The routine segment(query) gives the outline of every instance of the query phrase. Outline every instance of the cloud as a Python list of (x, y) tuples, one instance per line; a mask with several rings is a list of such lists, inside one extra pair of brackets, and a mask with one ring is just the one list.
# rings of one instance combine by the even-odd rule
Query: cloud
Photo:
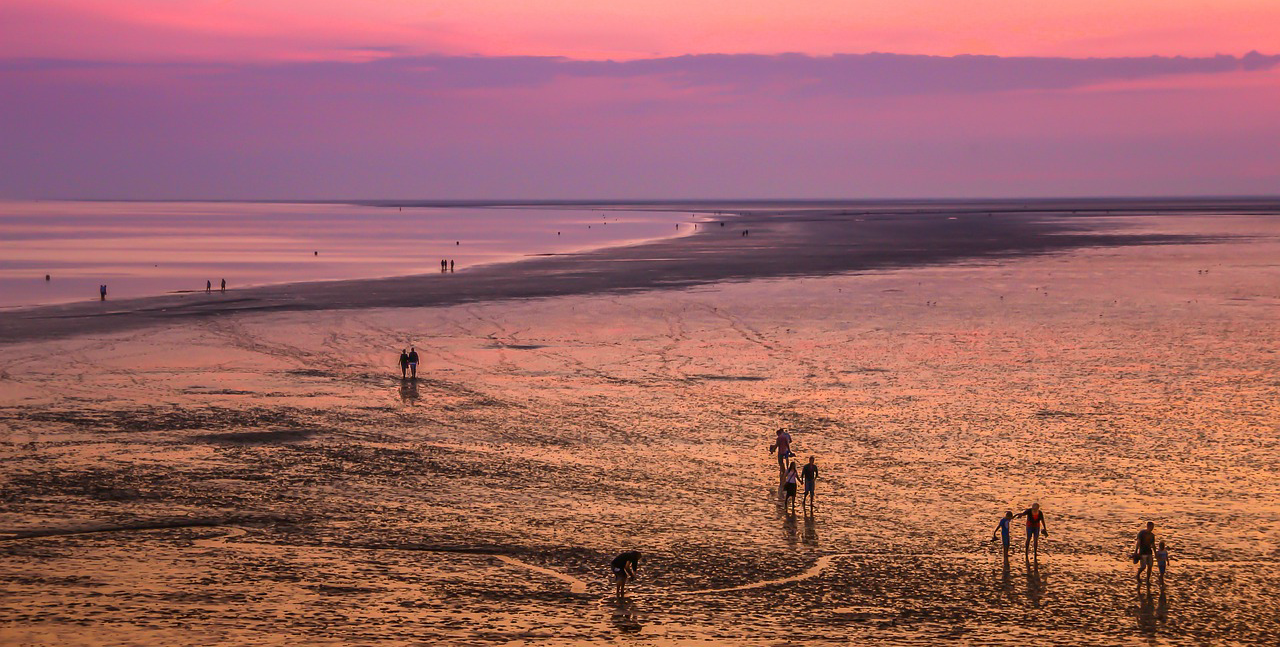
[[(1117, 58), (1002, 57), (981, 55), (935, 56), (873, 53), (814, 56), (799, 54), (758, 55), (754, 54), (694, 55), (619, 61), (526, 56), (399, 56), (394, 46), (368, 46), (362, 51), (391, 53), (371, 60), (222, 65), (179, 64), (182, 69), (225, 83), (299, 84), (319, 81), (408, 91), (533, 88), (568, 79), (633, 79), (649, 77), (663, 79), (675, 87), (751, 91), (773, 89), (783, 93), (869, 97), (949, 93), (981, 93), (1026, 90), (1059, 90), (1116, 82), (1194, 74), (1198, 75), (1271, 70), (1280, 65), (1280, 55), (1263, 55), (1253, 51), (1241, 57), (1225, 55), (1197, 58), (1160, 56)], [(98, 62), (19, 59), (0, 62), (0, 71), (55, 71), (111, 66)], [(144, 63), (129, 65), (129, 69), (164, 69), (164, 64)]]

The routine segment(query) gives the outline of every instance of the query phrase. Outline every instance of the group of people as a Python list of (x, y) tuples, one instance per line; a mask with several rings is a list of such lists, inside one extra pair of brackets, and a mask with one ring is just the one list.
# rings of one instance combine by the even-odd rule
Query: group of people
[(796, 455), (791, 449), (792, 439), (786, 429), (778, 429), (774, 440), (769, 449), (772, 454), (776, 452), (780, 476), (781, 490), (784, 496), (784, 506), (794, 512), (798, 482), (803, 479), (804, 485), (803, 498), (801, 504), (802, 508), (807, 504), (812, 511), (816, 497), (815, 492), (818, 469), (814, 457), (810, 456), (803, 468), (798, 470), (796, 461), (789, 460)]
[[(206, 293), (211, 293), (213, 286), (211, 280), (206, 280)], [(221, 281), (221, 286), (220, 288), (222, 292), (226, 292), (226, 281), (224, 277)]]
[(441, 262), (441, 271), (442, 273), (454, 271), (454, 261), (442, 259)]
[[(1147, 584), (1150, 588), (1153, 566), (1159, 570), (1159, 581), (1162, 586), (1170, 557), (1165, 541), (1157, 541), (1154, 531), (1155, 527), (1154, 522), (1147, 522), (1145, 529), (1139, 531), (1131, 557), (1134, 563), (1138, 565), (1136, 577), (1140, 585), (1145, 571)], [(1007, 511), (994, 530), (990, 541), (994, 543), (999, 536), (1007, 558), (1011, 540), (1010, 526), (1013, 519), (1026, 518), (1026, 528), (1024, 552), (1028, 559), (1038, 558), (1038, 545), (1040, 535), (1049, 536), (1044, 514), (1039, 503), (1033, 503), (1031, 507), (1016, 515), (1011, 511)]]

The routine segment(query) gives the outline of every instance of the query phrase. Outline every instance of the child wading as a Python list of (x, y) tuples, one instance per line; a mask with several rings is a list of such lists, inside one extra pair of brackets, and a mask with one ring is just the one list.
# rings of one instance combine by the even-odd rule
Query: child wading
[(1156, 562), (1159, 572), (1159, 579), (1161, 584), (1163, 585), (1168, 562), (1170, 558), (1168, 550), (1164, 542), (1160, 540), (1158, 549), (1155, 553)]
[(1007, 510), (1005, 515), (998, 523), (997, 527), (993, 533), (991, 541), (994, 542), (998, 533), (1001, 539), (1004, 552), (1007, 554), (1010, 548), (1011, 539), (1010, 538), (1010, 524), (1014, 518), (1014, 513)]

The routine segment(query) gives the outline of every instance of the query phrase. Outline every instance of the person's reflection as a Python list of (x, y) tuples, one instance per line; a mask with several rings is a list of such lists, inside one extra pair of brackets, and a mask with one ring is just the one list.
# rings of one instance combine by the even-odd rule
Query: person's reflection
[(420, 396), (418, 388), (418, 383), (415, 378), (414, 380), (402, 380), (400, 386), (400, 396), (403, 403), (410, 406), (414, 405), (416, 401)]
[(1009, 555), (1008, 551), (1004, 551), (1001, 578), (1001, 589), (1007, 598), (1012, 601), (1015, 596), (1015, 588), (1011, 576), (1011, 571)]
[(1167, 620), (1169, 608), (1165, 585), (1161, 583), (1159, 592), (1158, 605), (1156, 611), (1156, 618), (1161, 622)]
[(783, 530), (784, 534), (789, 541), (793, 543), (798, 539), (798, 530), (797, 517), (795, 513), (791, 512), (784, 514)]
[(1138, 624), (1143, 633), (1154, 633), (1157, 627), (1156, 606), (1155, 595), (1149, 591), (1145, 592), (1139, 591), (1138, 596), (1138, 607), (1136, 613)]
[(1039, 607), (1044, 596), (1045, 592), (1045, 587), (1044, 578), (1039, 569), (1038, 559), (1027, 561), (1027, 598), (1034, 607)]
[(614, 604), (614, 608), (611, 617), (611, 621), (620, 633), (637, 633), (641, 631), (643, 627), (637, 610), (634, 601), (624, 598), (620, 598)]
[(818, 545), (818, 536), (816, 524), (816, 518), (811, 508), (806, 510), (804, 518), (804, 528), (802, 540), (804, 544), (814, 546)]

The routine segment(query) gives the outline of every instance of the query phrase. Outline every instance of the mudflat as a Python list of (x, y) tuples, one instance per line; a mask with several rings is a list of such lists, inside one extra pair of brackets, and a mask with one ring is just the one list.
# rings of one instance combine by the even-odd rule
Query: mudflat
[[(577, 644), (625, 639), (635, 645), (837, 643), (931, 644), (947, 638), (982, 644), (1276, 643), (1280, 626), (1272, 595), (1280, 562), (1280, 219), (1263, 203), (1069, 205), (723, 206), (739, 214), (680, 239), (435, 276), (278, 286), (235, 293), (60, 306), (0, 314), (0, 429), (4, 429), (0, 638), (8, 642)], [(815, 456), (820, 469), (815, 509), (792, 514), (779, 505), (777, 468), (767, 448), (778, 427), (790, 429), (799, 459)], [(1041, 503), (1049, 530), (1037, 558), (1023, 555), (1020, 520), (1007, 561), (988, 541), (1001, 514)], [(1175, 555), (1163, 585), (1138, 585), (1128, 551), (1146, 520)], [(642, 550), (640, 579), (617, 601), (605, 576), (615, 553)], [(417, 380), (402, 380), (395, 359), (410, 344), (425, 358)]]

